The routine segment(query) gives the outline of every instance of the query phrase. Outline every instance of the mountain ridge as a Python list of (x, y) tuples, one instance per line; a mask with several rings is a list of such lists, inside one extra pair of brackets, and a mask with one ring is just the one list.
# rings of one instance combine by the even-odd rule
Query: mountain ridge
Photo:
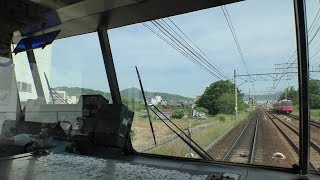
[[(111, 94), (100, 90), (96, 90), (88, 88), (70, 87), (60, 86), (62, 87), (59, 87), (53, 88), (57, 91), (66, 91), (69, 96), (75, 96), (79, 98), (79, 96), (83, 94), (87, 95), (94, 94), (99, 94), (103, 95), (106, 99), (111, 99)], [(156, 96), (160, 96), (164, 99), (168, 101), (173, 101), (177, 102), (184, 101), (192, 101), (195, 99), (193, 98), (187, 97), (175, 94), (168, 93), (162, 92), (157, 92), (145, 91), (146, 98), (149, 99)], [(138, 101), (142, 101), (143, 100), (140, 88), (132, 87), (131, 88), (127, 88), (120, 91), (122, 97), (126, 97), (130, 98), (132, 97)]]

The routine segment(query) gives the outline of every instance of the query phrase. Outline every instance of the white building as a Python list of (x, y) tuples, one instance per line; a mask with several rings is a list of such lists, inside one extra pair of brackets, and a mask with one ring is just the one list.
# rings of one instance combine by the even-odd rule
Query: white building
[[(151, 104), (153, 105), (157, 105), (159, 104), (163, 105), (161, 104), (162, 102), (163, 101), (165, 100), (161, 98), (163, 97), (159, 96), (154, 96), (156, 97), (151, 98)], [(168, 103), (164, 102), (163, 103), (167, 103), (166, 104)]]
[(160, 103), (160, 105), (165, 106), (169, 105), (168, 104), (168, 102), (166, 100), (162, 99)]

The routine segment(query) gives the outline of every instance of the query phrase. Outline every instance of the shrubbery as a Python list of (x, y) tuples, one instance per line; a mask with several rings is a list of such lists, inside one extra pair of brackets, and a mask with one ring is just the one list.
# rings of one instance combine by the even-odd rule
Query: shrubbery
[[(196, 102), (197, 107), (202, 107), (208, 110), (208, 114), (212, 115), (223, 114), (234, 114), (235, 112), (234, 103), (235, 105), (235, 91), (234, 93), (235, 85), (231, 82), (227, 80), (225, 81), (218, 81), (213, 83), (208, 87), (206, 88), (204, 92)], [(239, 91), (241, 90), (237, 89), (238, 106), (238, 110), (241, 111), (246, 109), (247, 107), (243, 100), (243, 94)]]
[(220, 116), (219, 118), (220, 122), (225, 122), (226, 120), (227, 119), (223, 116)]
[(174, 110), (171, 117), (175, 119), (182, 119), (184, 115), (184, 111), (182, 110), (176, 109), (178, 110)]

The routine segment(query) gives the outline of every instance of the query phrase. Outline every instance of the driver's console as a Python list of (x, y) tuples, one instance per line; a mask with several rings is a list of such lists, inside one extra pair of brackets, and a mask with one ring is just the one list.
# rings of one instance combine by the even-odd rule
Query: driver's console
[[(39, 134), (46, 139), (45, 141), (48, 147), (58, 146), (60, 147), (50, 149), (93, 156), (108, 157), (123, 153), (126, 149), (126, 144), (130, 137), (129, 133), (130, 131), (134, 113), (128, 109), (124, 104), (109, 104), (109, 101), (100, 95), (82, 95), (78, 103), (76, 104), (45, 104), (30, 100), (26, 103), (23, 121), (17, 121), (16, 130), (16, 134), (22, 133)], [(36, 146), (32, 148), (28, 151), (36, 150)], [(52, 143), (48, 145), (48, 140)]]

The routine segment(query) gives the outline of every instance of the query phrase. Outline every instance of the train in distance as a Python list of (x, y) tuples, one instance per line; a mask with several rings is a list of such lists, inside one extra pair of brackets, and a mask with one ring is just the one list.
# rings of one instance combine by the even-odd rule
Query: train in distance
[(283, 99), (285, 100), (281, 100), (274, 104), (273, 106), (274, 110), (279, 112), (282, 113), (290, 113), (294, 110), (292, 101), (291, 100)]

